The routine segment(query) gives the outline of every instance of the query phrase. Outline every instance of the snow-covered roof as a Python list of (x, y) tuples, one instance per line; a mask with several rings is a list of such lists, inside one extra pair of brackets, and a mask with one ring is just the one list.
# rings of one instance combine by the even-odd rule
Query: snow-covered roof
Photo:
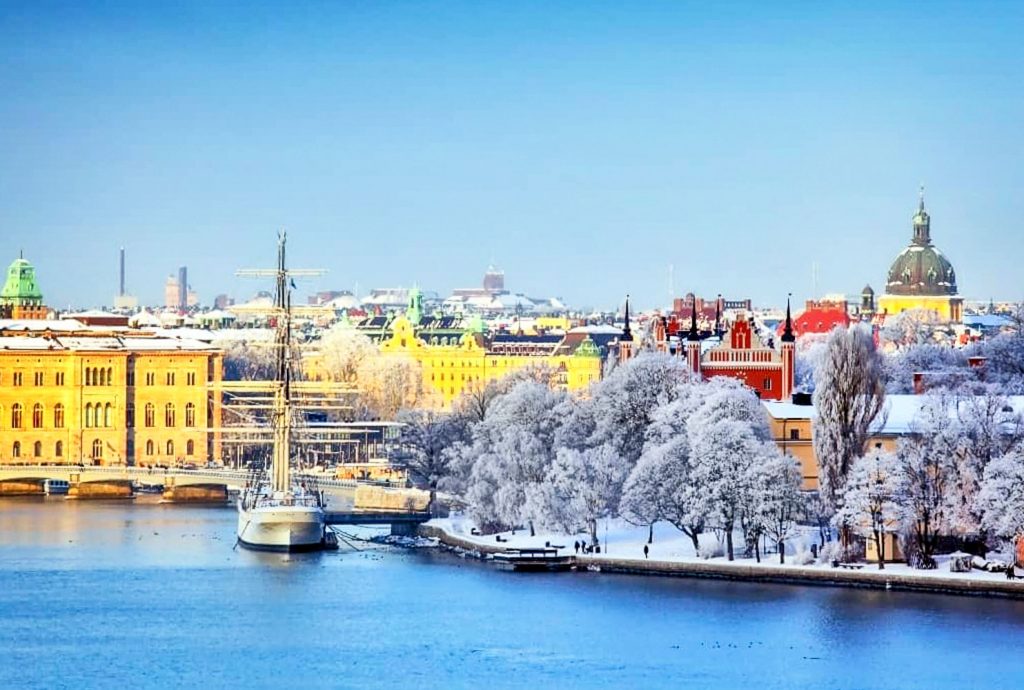
[[(887, 395), (883, 411), (879, 418), (885, 420), (880, 428), (876, 427), (872, 432), (887, 435), (903, 435), (910, 432), (915, 419), (929, 399), (928, 395)], [(816, 416), (815, 406), (811, 405), (799, 405), (789, 402), (761, 401), (770, 416), (775, 419), (804, 420), (813, 420)], [(1015, 413), (1024, 415), (1024, 396), (1008, 396), (1006, 400)], [(956, 408), (951, 406), (949, 411), (951, 418), (970, 403), (967, 399), (961, 399)]]
[(207, 343), (189, 339), (154, 337), (62, 337), (48, 338), (32, 336), (0, 336), (0, 350), (33, 351), (100, 351), (104, 350), (127, 351), (217, 351), (216, 347)]
[(80, 321), (69, 318), (64, 318), (60, 319), (26, 320), (14, 319), (0, 319), (0, 330), (13, 331), (70, 331), (79, 330), (87, 328), (85, 324)]

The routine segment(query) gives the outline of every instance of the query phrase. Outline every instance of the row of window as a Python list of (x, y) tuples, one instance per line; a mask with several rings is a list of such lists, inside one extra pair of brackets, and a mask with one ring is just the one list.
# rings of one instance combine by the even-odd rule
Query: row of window
[[(86, 403), (84, 411), (84, 425), (88, 428), (110, 428), (113, 424), (113, 405), (109, 403)], [(10, 428), (15, 429), (24, 428), (24, 406), (20, 403), (16, 403), (11, 407)], [(34, 429), (44, 428), (45, 407), (40, 403), (33, 404), (31, 424)], [(52, 422), (53, 428), (65, 428), (65, 409), (63, 403), (58, 403), (53, 407)], [(167, 403), (164, 407), (164, 424), (167, 428), (176, 426), (176, 409), (174, 403)], [(147, 403), (144, 409), (144, 421), (146, 427), (154, 427), (156, 419), (156, 406), (152, 403)], [(185, 405), (185, 427), (192, 427), (196, 426), (196, 405), (190, 402)], [(134, 406), (130, 403), (127, 408), (127, 427), (134, 427)]]
[[(144, 378), (144, 382), (146, 386), (155, 386), (157, 378), (156, 372), (146, 372)], [(165, 372), (164, 381), (165, 385), (171, 386), (176, 385), (176, 372)], [(196, 385), (196, 372), (185, 372), (185, 381), (186, 385), (192, 386)], [(135, 386), (135, 380), (134, 371), (129, 370), (127, 377), (127, 386)]]
[[(12, 373), (12, 386), (19, 387), (24, 385), (24, 372), (17, 371)], [(33, 384), (36, 386), (43, 386), (45, 383), (45, 376), (44, 372), (38, 371), (33, 373)], [(54, 383), (58, 386), (63, 386), (65, 381), (65, 372), (54, 372)], [(2, 384), (2, 374), (0, 374), (0, 384)]]
[[(103, 457), (103, 443), (101, 439), (94, 439), (91, 445), (90, 458), (99, 459)], [(39, 458), (43, 457), (43, 445), (41, 441), (35, 441), (32, 446), (32, 457)], [(12, 458), (22, 458), (22, 445), (20, 441), (15, 441), (12, 446)], [(145, 455), (150, 456), (156, 455), (156, 443), (152, 440), (148, 440), (145, 445)], [(64, 443), (58, 440), (54, 445), (54, 458), (63, 458)], [(193, 456), (195, 451), (195, 444), (193, 440), (188, 440), (185, 445), (185, 456)], [(164, 448), (168, 456), (174, 455), (175, 446), (173, 440), (167, 440)]]

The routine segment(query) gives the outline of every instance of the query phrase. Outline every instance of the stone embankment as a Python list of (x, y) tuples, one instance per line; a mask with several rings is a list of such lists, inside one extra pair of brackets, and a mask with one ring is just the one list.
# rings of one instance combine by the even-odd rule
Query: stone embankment
[[(945, 575), (934, 571), (919, 573), (899, 573), (874, 569), (869, 565), (862, 570), (851, 570), (808, 566), (732, 563), (724, 561), (671, 561), (620, 559), (597, 555), (575, 556), (577, 572), (599, 571), (605, 573), (658, 576), (711, 578), (766, 583), (851, 587), (1024, 599), (1024, 581), (975, 578), (953, 574)], [(434, 525), (421, 525), (418, 532), (422, 536), (434, 538), (447, 547), (474, 554), (481, 558), (504, 551), (506, 547), (500, 544), (484, 544), (479, 541), (452, 534)]]

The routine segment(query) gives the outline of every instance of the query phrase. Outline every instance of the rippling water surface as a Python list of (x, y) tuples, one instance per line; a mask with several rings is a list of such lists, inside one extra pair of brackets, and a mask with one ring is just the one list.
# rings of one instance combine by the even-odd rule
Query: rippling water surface
[(432, 688), (436, 687), (735, 688), (860, 688), (1020, 687), (1024, 676), (1024, 602), (888, 592), (585, 574), (526, 575), (499, 571), (434, 550), (408, 551), (372, 546), (364, 550), (290, 556), (234, 550), (234, 509), (161, 505), (144, 498), (133, 502), (79, 502), (50, 499), (0, 500), (0, 687), (341, 687)]

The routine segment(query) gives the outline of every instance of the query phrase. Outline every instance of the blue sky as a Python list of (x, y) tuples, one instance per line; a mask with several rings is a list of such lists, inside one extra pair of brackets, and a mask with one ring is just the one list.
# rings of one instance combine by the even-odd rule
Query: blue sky
[(1024, 262), (1024, 41), (1024, 3), (729, 3), (385, 2), (315, 3), (204, 2), (0, 3), (0, 247), (10, 259), (23, 247), (52, 306), (108, 304), (116, 288), (117, 247), (128, 247), (130, 290), (149, 302), (161, 299), (163, 279), (184, 263), (203, 299), (222, 291), (244, 296), (258, 287), (233, 276), (235, 268), (272, 263), (276, 229), (290, 230), (292, 263), (330, 270), (307, 289), (418, 285), (441, 291), (477, 284), (491, 258), (507, 272), (507, 286), (537, 296), (559, 295), (575, 304), (610, 308), (629, 291), (643, 308), (667, 302), (669, 264), (674, 265), (676, 291), (752, 298), (761, 304), (812, 297), (812, 263), (819, 264), (818, 292), (857, 292), (867, 282), (881, 292), (888, 263), (909, 240), (918, 184), (924, 181), (934, 240), (956, 265), (962, 294), (970, 298), (1024, 298), (1019, 268)]

